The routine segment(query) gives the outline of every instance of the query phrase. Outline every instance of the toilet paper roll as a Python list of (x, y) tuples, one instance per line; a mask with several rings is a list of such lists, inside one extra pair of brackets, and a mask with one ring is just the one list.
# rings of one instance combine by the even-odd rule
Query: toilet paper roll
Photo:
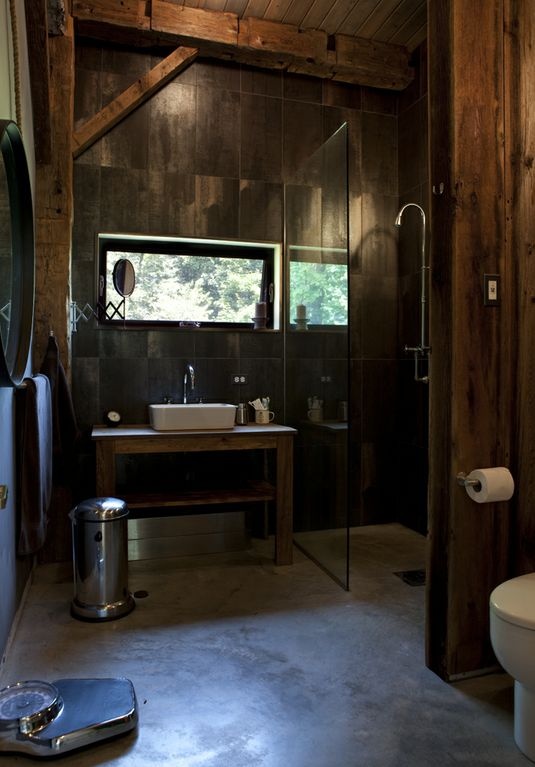
[(514, 491), (514, 481), (512, 475), (506, 467), (491, 467), (493, 468), (478, 469), (474, 470), (468, 475), (466, 479), (479, 481), (480, 486), (466, 486), (466, 491), (470, 498), (478, 503), (496, 502), (509, 500), (512, 496)]

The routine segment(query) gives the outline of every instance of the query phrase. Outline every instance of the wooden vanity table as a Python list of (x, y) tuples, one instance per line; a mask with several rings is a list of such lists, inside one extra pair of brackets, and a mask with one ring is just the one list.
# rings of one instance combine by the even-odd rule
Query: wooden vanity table
[(96, 493), (98, 497), (114, 496), (116, 492), (116, 456), (125, 454), (197, 452), (203, 451), (276, 450), (276, 471), (275, 486), (266, 481), (254, 482), (233, 489), (188, 491), (175, 495), (152, 493), (123, 498), (131, 508), (172, 507), (267, 501), (275, 501), (276, 511), (275, 544), (275, 562), (279, 565), (292, 564), (293, 502), (293, 438), (297, 432), (292, 428), (271, 423), (267, 425), (255, 425), (237, 426), (229, 430), (183, 431), (156, 431), (147, 425), (113, 427), (95, 426), (92, 431), (92, 438), (96, 443)]

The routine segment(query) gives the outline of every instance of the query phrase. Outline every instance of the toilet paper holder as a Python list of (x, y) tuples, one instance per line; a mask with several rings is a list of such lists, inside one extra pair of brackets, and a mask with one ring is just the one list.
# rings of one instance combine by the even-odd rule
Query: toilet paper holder
[(458, 484), (463, 487), (473, 487), (477, 490), (481, 490), (481, 484), (480, 480), (468, 478), (465, 472), (459, 472), (456, 476)]

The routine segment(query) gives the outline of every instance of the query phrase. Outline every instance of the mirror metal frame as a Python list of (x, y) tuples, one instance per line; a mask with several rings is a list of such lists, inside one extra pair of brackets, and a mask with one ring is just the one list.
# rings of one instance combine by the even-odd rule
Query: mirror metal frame
[(33, 326), (35, 269), (34, 246), (34, 220), (31, 187), (27, 161), (21, 134), (15, 122), (8, 120), (0, 120), (0, 147), (8, 184), (11, 228), (12, 269), (11, 274), (11, 302), (10, 321), (6, 344), (0, 344), (0, 386), (18, 386), (24, 377), (28, 360)]

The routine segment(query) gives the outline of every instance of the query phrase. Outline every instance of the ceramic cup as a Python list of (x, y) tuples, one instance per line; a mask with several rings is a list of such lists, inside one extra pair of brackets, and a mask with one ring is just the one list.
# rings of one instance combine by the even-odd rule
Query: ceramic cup
[(322, 408), (313, 408), (308, 411), (307, 416), (308, 414), (308, 419), (315, 422), (318, 422), (323, 420), (323, 413)]
[(263, 409), (264, 410), (255, 410), (255, 422), (258, 424), (266, 424), (274, 420), (274, 412)]

